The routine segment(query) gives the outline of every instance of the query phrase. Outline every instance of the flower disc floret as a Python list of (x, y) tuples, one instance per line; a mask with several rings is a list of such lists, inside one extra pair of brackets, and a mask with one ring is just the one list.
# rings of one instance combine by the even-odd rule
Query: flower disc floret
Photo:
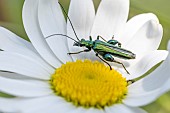
[(79, 106), (90, 107), (95, 107), (102, 108), (106, 106), (109, 106), (113, 104), (121, 102), (127, 93), (127, 82), (125, 78), (123, 78), (121, 74), (115, 70), (114, 69), (110, 70), (110, 68), (104, 65), (104, 64), (97, 61), (93, 62), (89, 60), (83, 60), (85, 61), (78, 60), (75, 62), (66, 62), (68, 63), (62, 65), (60, 68), (56, 69), (56, 72), (52, 75), (51, 84), (53, 89), (57, 95), (64, 97), (67, 101), (72, 101), (75, 105)]

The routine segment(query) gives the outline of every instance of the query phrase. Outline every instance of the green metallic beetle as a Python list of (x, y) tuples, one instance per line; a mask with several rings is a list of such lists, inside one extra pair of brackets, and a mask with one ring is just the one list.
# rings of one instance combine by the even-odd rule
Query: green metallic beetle
[[(110, 65), (107, 61), (111, 62), (115, 62), (116, 63), (121, 64), (128, 74), (129, 74), (129, 73), (123, 64), (123, 63), (120, 62), (115, 60), (113, 57), (113, 56), (123, 59), (135, 59), (136, 55), (130, 51), (129, 51), (125, 49), (121, 48), (121, 43), (116, 40), (114, 40), (112, 39), (106, 42), (106, 40), (105, 40), (100, 36), (99, 35), (95, 41), (92, 41), (92, 37), (90, 35), (90, 40), (81, 39), (80, 41), (76, 41), (73, 46), (84, 47), (88, 48), (86, 49), (85, 50), (73, 53), (68, 53), (69, 55), (74, 54), (78, 54), (84, 52), (88, 52), (92, 50), (96, 53), (96, 56), (104, 62), (109, 65), (110, 69), (112, 69)], [(99, 40), (99, 38), (102, 38), (104, 41)]]
[[(112, 68), (108, 62), (106, 61), (113, 62), (114, 62), (122, 65), (125, 70), (128, 74), (130, 74), (125, 67), (123, 63), (120, 62), (115, 60), (113, 57), (114, 56), (123, 59), (135, 59), (136, 55), (130, 51), (123, 48), (121, 48), (121, 43), (116, 40), (113, 39), (113, 36), (111, 40), (107, 41), (102, 37), (100, 36), (99, 35), (95, 41), (93, 41), (91, 36), (90, 35), (89, 40), (82, 39), (80, 40), (77, 35), (75, 31), (71, 21), (63, 7), (60, 3), (59, 3), (63, 11), (66, 15), (70, 23), (75, 35), (77, 39), (77, 40), (74, 39), (66, 35), (62, 34), (54, 34), (47, 37), (45, 38), (48, 38), (52, 36), (59, 35), (66, 37), (74, 41), (74, 42), (73, 46), (84, 47), (88, 48), (86, 49), (85, 50), (73, 53), (68, 53), (69, 55), (74, 54), (78, 54), (84, 52), (88, 52), (92, 50), (96, 53), (96, 56), (104, 62), (109, 65), (109, 66), (112, 71)], [(104, 41), (102, 41), (99, 39), (100, 38)]]

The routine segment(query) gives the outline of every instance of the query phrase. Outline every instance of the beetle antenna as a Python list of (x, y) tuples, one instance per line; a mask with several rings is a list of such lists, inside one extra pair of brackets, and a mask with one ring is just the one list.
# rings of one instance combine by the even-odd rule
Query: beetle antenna
[(78, 41), (80, 41), (80, 40), (77, 35), (72, 23), (71, 20), (66, 12), (64, 8), (61, 4), (62, 3), (58, 2), (62, 9), (64, 13), (68, 19), (72, 28), (75, 35)]
[(72, 38), (66, 35), (62, 34), (53, 34), (51, 35), (50, 35), (44, 38), (46, 38), (46, 39), (56, 35), (64, 36), (78, 43), (79, 43), (79, 42)]

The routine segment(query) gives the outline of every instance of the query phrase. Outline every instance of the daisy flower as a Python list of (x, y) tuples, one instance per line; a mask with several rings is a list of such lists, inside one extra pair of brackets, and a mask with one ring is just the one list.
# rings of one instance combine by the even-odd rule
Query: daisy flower
[[(7, 113), (7, 112), (16, 113), (121, 113), (145, 113), (147, 112), (139, 108), (154, 101), (161, 95), (170, 89), (170, 56), (166, 50), (157, 50), (161, 40), (163, 32), (162, 27), (155, 15), (150, 13), (138, 15), (127, 21), (129, 9), (129, 0), (102, 0), (96, 13), (95, 12), (92, 0), (71, 0), (68, 14), (72, 22), (78, 37), (88, 40), (91, 35), (94, 41), (99, 34), (107, 40), (109, 40), (114, 35), (115, 39), (122, 43), (122, 47), (128, 49), (136, 54), (136, 59), (132, 60), (126, 60), (119, 59), (126, 67), (130, 74), (129, 76), (122, 67), (116, 64), (112, 63), (112, 70), (95, 56), (94, 52), (83, 53), (69, 56), (67, 53), (72, 52), (76, 52), (82, 50), (83, 48), (73, 46), (74, 41), (70, 40), (63, 36), (55, 35), (53, 37), (45, 38), (53, 34), (61, 34), (69, 36), (76, 39), (72, 28), (69, 21), (66, 23), (61, 9), (57, 0), (25, 0), (23, 8), (23, 23), (27, 34), (31, 42), (32, 43), (26, 41), (4, 28), (0, 26), (0, 71), (0, 91), (15, 97), (12, 98), (0, 97), (0, 111)], [(151, 73), (141, 79), (130, 84), (126, 81), (140, 77), (161, 61), (163, 61), (163, 63)], [(168, 45), (168, 49), (170, 52), (170, 42)]]

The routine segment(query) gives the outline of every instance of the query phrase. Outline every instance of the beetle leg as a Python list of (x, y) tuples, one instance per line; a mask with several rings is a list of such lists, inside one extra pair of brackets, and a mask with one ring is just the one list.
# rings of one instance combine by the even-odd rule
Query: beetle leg
[(89, 40), (92, 41), (92, 36), (89, 36)]
[(69, 55), (74, 54), (78, 54), (84, 52), (89, 52), (91, 50), (89, 49), (85, 49), (85, 50), (77, 52), (71, 53), (66, 53)]
[(121, 47), (121, 43), (119, 42), (118, 41), (118, 46)]
[(134, 80), (127, 80), (128, 85), (130, 85), (134, 83), (136, 81)]
[(112, 39), (114, 39), (114, 35), (113, 34)]
[(107, 64), (110, 68), (111, 71), (112, 69), (112, 68), (108, 62), (107, 62), (98, 55), (98, 53), (96, 53), (96, 56), (101, 60)]
[(106, 42), (107, 42), (102, 36), (98, 35), (97, 37), (98, 41), (100, 37), (102, 39)]
[(125, 67), (124, 64), (118, 61), (114, 60), (114, 59), (111, 54), (107, 53), (108, 54), (104, 54), (103, 57), (106, 61), (114, 62), (122, 65), (125, 70), (128, 74), (130, 74)]
[(112, 39), (106, 42), (108, 43), (115, 46), (116, 45), (118, 45), (118, 47), (121, 47), (121, 43), (116, 40)]
[(127, 70), (123, 63), (122, 63), (118, 61), (115, 60), (111, 61), (122, 65), (125, 70), (128, 74), (130, 74)]

